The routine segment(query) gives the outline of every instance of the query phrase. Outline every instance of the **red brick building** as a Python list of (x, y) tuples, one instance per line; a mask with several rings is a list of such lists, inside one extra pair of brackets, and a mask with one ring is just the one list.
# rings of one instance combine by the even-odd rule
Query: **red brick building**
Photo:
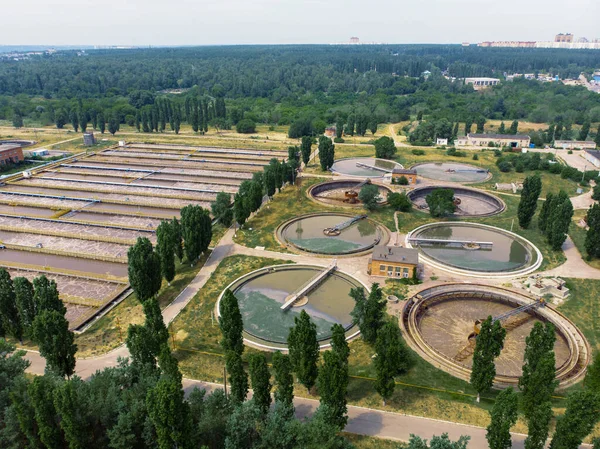
[(0, 145), (0, 166), (10, 164), (14, 164), (24, 160), (23, 153), (22, 149), (20, 145), (8, 144)]

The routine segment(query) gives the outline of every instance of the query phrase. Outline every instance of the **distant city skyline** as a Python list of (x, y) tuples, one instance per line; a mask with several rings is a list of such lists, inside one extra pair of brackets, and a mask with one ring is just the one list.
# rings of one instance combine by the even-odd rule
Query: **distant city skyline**
[(173, 0), (169, 2), (154, 0), (107, 0), (100, 3), (71, 0), (46, 1), (42, 0), (24, 0), (3, 5), (4, 24), (0, 29), (0, 44), (5, 45), (47, 45), (150, 46), (257, 44), (323, 44), (348, 42), (352, 36), (360, 37), (361, 42), (398, 43), (453, 43), (491, 41), (552, 41), (557, 33), (573, 33), (575, 37), (600, 38), (600, 33), (595, 22), (600, 13), (600, 2), (592, 0), (573, 0), (567, 4), (556, 0), (507, 0), (500, 2), (485, 0), (432, 0), (425, 5), (420, 2), (394, 2), (375, 0), (368, 3), (356, 0), (289, 0), (284, 2), (276, 0)]

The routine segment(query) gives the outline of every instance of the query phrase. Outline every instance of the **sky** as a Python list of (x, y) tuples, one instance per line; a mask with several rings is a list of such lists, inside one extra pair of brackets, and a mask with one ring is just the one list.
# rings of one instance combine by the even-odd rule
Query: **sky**
[(384, 0), (118, 0), (19, 0), (3, 2), (1, 10), (0, 45), (128, 45), (132, 46), (167, 45), (283, 44), (300, 43), (306, 44), (347, 42), (351, 36), (358, 36), (362, 42), (398, 43), (473, 43), (491, 40), (553, 40), (555, 34), (570, 32), (577, 37), (600, 38), (600, 28), (596, 25), (600, 13), (600, 1), (596, 0)]

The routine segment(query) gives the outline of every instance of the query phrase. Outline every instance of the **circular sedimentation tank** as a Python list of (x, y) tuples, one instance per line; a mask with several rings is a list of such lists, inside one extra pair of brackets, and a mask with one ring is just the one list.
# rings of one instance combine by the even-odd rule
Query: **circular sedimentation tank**
[(501, 213), (506, 207), (504, 202), (496, 196), (481, 190), (462, 187), (458, 187), (446, 185), (438, 185), (434, 186), (419, 187), (407, 193), (407, 195), (416, 208), (422, 210), (428, 210), (428, 206), (425, 198), (435, 190), (440, 189), (450, 189), (454, 191), (454, 195), (457, 205), (454, 216), (467, 217), (473, 217), (475, 216), (482, 217), (495, 215)]
[(481, 182), (490, 179), (492, 175), (487, 169), (467, 164), (448, 162), (440, 163), (424, 163), (415, 165), (410, 168), (417, 170), (417, 175), (426, 178), (441, 181), (469, 183)]
[(387, 174), (391, 174), (392, 170), (397, 168), (400, 169), (404, 167), (402, 165), (393, 161), (375, 158), (347, 158), (336, 160), (331, 168), (332, 172), (347, 176), (352, 176), (366, 178), (382, 178)]
[[(484, 320), (489, 316), (499, 319), (507, 332), (503, 350), (495, 362), (497, 373), (496, 386), (516, 385), (522, 372), (525, 340), (536, 322), (552, 322), (556, 331), (556, 341), (554, 346), (557, 378), (561, 387), (569, 386), (582, 379), (590, 359), (591, 350), (584, 336), (574, 324), (551, 306), (510, 289), (473, 284), (447, 284), (424, 289), (404, 304), (401, 325), (407, 341), (412, 348), (433, 365), (459, 378), (469, 381), (475, 344), (475, 322)], [(514, 313), (516, 308), (530, 304), (528, 309), (519, 313)]]
[(389, 240), (389, 233), (386, 228), (378, 224), (364, 215), (356, 215), (336, 213), (321, 213), (300, 216), (283, 223), (276, 231), (277, 238), (283, 243), (301, 251), (325, 255), (345, 255), (365, 252), (379, 244), (386, 244)]
[[(356, 207), (362, 207), (362, 203), (358, 200), (357, 196), (353, 199), (349, 193), (353, 192), (357, 194), (360, 193), (361, 185), (366, 179), (360, 180), (336, 180), (319, 183), (312, 186), (308, 189), (307, 194), (310, 198), (322, 203), (333, 206)], [(380, 199), (379, 204), (383, 205), (387, 204), (387, 197), (391, 189), (383, 185), (370, 182), (370, 184), (378, 186)]]
[(463, 275), (487, 278), (494, 277), (498, 278), (519, 276), (533, 272), (541, 265), (543, 257), (539, 249), (523, 237), (505, 230), (491, 226), (473, 223), (451, 222), (438, 222), (420, 226), (408, 234), (406, 238), (406, 246), (418, 249), (422, 261), (440, 269)]
[[(358, 334), (358, 329), (354, 324), (350, 314), (354, 307), (354, 301), (349, 295), (351, 288), (362, 287), (368, 290), (361, 282), (349, 275), (338, 270), (332, 272), (305, 295), (286, 310), (280, 309), (290, 297), (327, 268), (313, 265), (301, 265), (291, 264), (273, 266), (260, 269), (241, 277), (228, 286), (238, 300), (239, 307), (243, 320), (245, 341), (251, 345), (270, 350), (285, 349), (290, 328), (294, 326), (294, 318), (299, 316), (302, 310), (307, 312), (316, 326), (318, 343), (323, 348), (328, 346), (331, 335), (331, 327), (335, 324), (341, 324), (346, 330), (346, 338), (352, 338)], [(218, 316), (220, 297), (216, 307)]]

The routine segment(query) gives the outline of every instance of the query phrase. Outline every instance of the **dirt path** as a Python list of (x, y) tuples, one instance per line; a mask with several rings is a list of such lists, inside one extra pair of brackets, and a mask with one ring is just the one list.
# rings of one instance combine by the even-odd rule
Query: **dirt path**
[(567, 277), (585, 279), (600, 279), (600, 270), (594, 268), (586, 264), (571, 238), (568, 236), (562, 247), (567, 260), (565, 263), (553, 269), (538, 273), (543, 276), (552, 276)]

